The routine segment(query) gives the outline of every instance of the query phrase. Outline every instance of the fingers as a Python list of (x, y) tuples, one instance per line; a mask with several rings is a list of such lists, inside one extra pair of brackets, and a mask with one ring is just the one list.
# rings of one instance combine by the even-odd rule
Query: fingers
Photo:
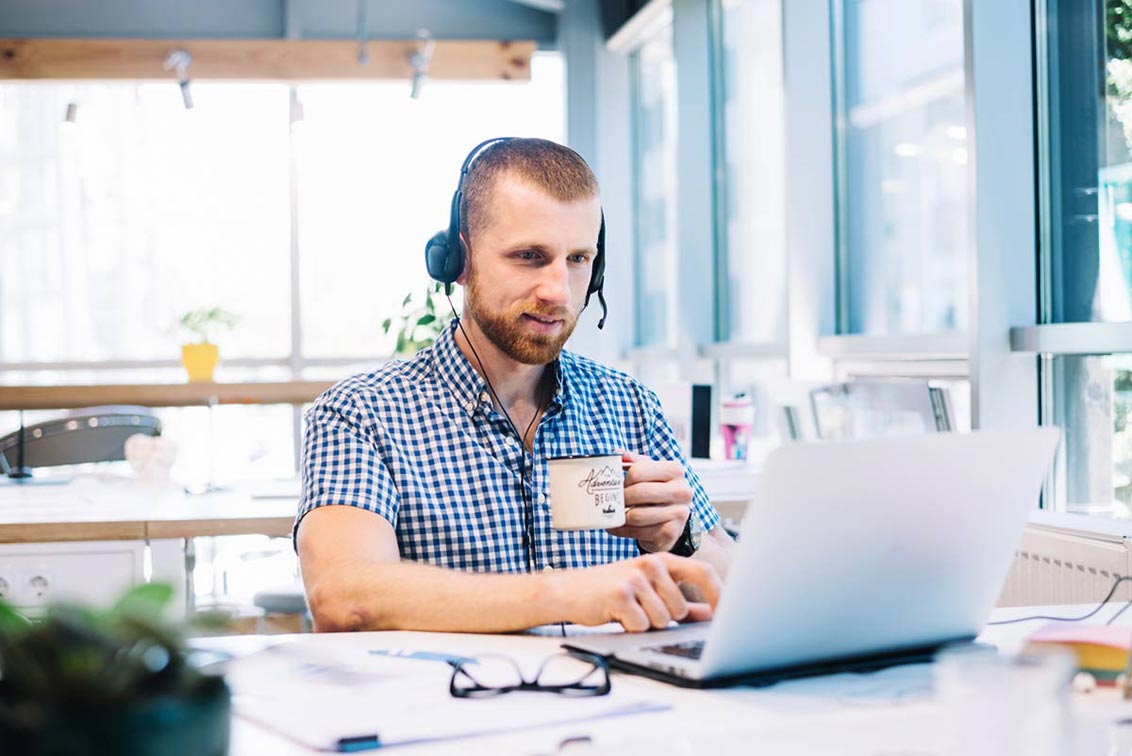
[(663, 560), (671, 577), (678, 583), (687, 583), (699, 591), (699, 595), (713, 608), (717, 606), (722, 587), (722, 582), (718, 574), (710, 564), (695, 559), (678, 557), (667, 553), (654, 555)]
[(674, 538), (679, 537), (690, 514), (691, 507), (685, 503), (666, 506), (655, 505), (651, 506), (636, 506), (626, 509), (625, 523), (626, 527), (645, 527), (669, 524), (675, 526)]
[[(636, 455), (636, 459), (625, 459), (632, 463), (626, 472), (625, 481), (626, 487), (645, 482), (663, 482), (684, 479), (684, 468), (679, 462), (672, 460), (654, 460)], [(623, 459), (631, 453), (623, 453)]]
[(690, 506), (674, 505), (672, 506), (639, 506), (626, 510), (626, 522), (624, 526), (608, 530), (609, 534), (619, 537), (634, 539), (647, 545), (647, 551), (660, 552), (669, 550), (680, 537), (690, 514)]
[(648, 616), (649, 627), (657, 629), (665, 628), (673, 618), (666, 605), (651, 584), (647, 584), (638, 591), (636, 598), (640, 606)]
[(643, 632), (651, 628), (651, 621), (648, 615), (636, 599), (632, 597), (627, 600), (615, 615), (615, 619), (620, 623), (627, 632)]
[(621, 455), (623, 462), (634, 463), (644, 460), (647, 460), (648, 458), (638, 453), (626, 450), (619, 450), (615, 452)]
[(684, 479), (680, 479), (664, 482), (646, 482), (630, 485), (626, 484), (624, 490), (625, 502), (627, 507), (654, 504), (686, 504), (692, 502), (692, 491)]
[(684, 623), (708, 621), (713, 617), (713, 609), (711, 605), (706, 603), (688, 603), (689, 610), (687, 615), (680, 621)]
[(649, 579), (651, 585), (665, 605), (668, 615), (671, 619), (680, 620), (686, 616), (688, 609), (688, 602), (677, 584), (672, 578), (665, 563), (659, 559), (647, 557), (642, 560), (642, 567)]
[(684, 619), (689, 613), (689, 603), (672, 577), (665, 562), (655, 556), (646, 556), (632, 561), (633, 572), (623, 585), (618, 609), (616, 613), (618, 620), (627, 631), (638, 632), (653, 628), (659, 629), (667, 627), (671, 621)]

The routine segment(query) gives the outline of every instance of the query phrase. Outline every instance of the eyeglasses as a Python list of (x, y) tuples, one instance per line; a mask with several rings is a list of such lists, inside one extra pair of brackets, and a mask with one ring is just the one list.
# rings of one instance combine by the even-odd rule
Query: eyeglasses
[(604, 696), (611, 690), (608, 665), (602, 657), (582, 652), (573, 651), (553, 655), (544, 660), (532, 679), (525, 678), (517, 663), (507, 656), (483, 655), (473, 660), (452, 662), (454, 669), (450, 684), (450, 695), (459, 698), (485, 698), (517, 691), (549, 692), (572, 697)]

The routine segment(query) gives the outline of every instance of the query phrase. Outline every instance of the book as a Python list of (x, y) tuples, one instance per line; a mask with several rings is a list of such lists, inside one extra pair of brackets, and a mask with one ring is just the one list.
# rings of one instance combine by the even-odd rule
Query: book
[(1099, 685), (1115, 685), (1119, 677), (1125, 673), (1132, 647), (1132, 626), (1098, 626), (1058, 623), (1046, 624), (1026, 641), (1035, 646), (1054, 645), (1070, 649), (1075, 652), (1080, 670), (1092, 674)]

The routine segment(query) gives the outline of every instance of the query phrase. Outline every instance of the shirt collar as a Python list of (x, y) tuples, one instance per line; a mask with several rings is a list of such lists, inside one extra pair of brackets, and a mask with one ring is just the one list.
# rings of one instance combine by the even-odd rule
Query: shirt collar
[[(455, 338), (456, 322), (454, 319), (437, 339), (432, 349), (433, 363), (438, 377), (451, 391), (464, 410), (472, 416), (481, 404), (491, 405), (491, 400), (486, 383), (481, 375), (472, 365), (456, 343)], [(567, 362), (560, 357), (552, 366), (555, 372), (555, 389), (546, 409), (560, 409), (565, 405), (568, 385), (567, 372)]]
[(472, 366), (455, 342), (456, 319), (453, 320), (437, 339), (432, 350), (434, 367), (441, 382), (446, 385), (463, 408), (469, 415), (474, 414), (480, 403), (491, 403), (486, 384), (482, 377)]

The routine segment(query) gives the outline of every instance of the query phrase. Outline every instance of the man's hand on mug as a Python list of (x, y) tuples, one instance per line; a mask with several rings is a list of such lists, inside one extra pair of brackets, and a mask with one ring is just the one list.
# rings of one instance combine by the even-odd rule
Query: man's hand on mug
[(613, 535), (637, 540), (645, 551), (655, 554), (669, 552), (680, 538), (691, 510), (692, 491), (685, 479), (683, 466), (679, 462), (668, 460), (655, 460), (632, 452), (622, 451), (622, 460), (630, 465), (624, 479), (624, 493), (626, 512), (625, 526), (608, 530)]
[[(721, 580), (711, 564), (664, 553), (644, 555), (636, 558), (585, 569), (556, 573), (550, 579), (562, 581), (562, 591), (568, 600), (567, 614), (569, 621), (585, 625), (598, 625), (615, 621), (631, 632), (640, 632), (653, 628), (664, 628), (673, 620), (687, 622), (705, 621), (711, 618), (722, 588)], [(694, 588), (704, 599), (704, 603), (688, 601), (679, 587), (680, 583)]]

